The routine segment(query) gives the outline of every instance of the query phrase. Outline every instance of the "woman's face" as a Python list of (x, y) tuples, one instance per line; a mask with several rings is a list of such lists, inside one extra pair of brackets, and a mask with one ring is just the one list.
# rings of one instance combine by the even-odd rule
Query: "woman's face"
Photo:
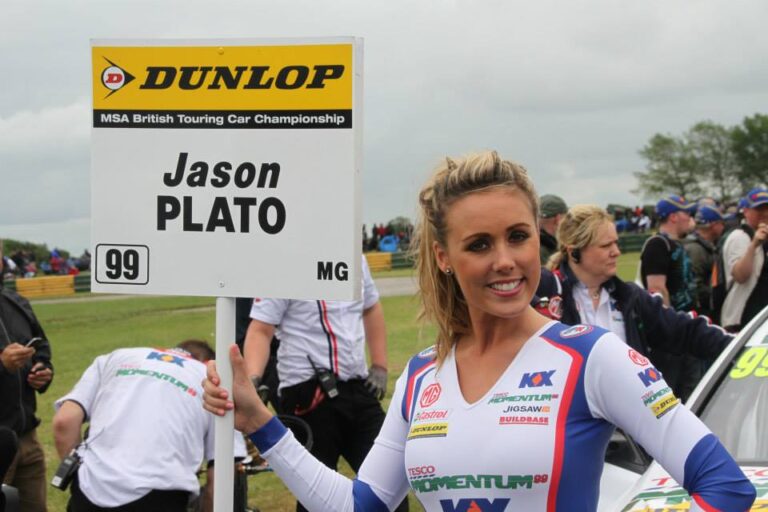
[(521, 191), (511, 188), (495, 188), (485, 191), (472, 193), (454, 202), (446, 211), (446, 239), (444, 247), (436, 242), (433, 248), (438, 262), (442, 270), (451, 269), (464, 295), (471, 315), (482, 313), (504, 318), (517, 316), (526, 310), (538, 285), (540, 277), (539, 248), (539, 237), (532, 209), (526, 197)]
[(617, 261), (621, 253), (618, 246), (618, 237), (616, 229), (612, 222), (606, 222), (598, 229), (595, 241), (590, 245), (581, 251), (581, 260), (578, 265), (581, 270), (593, 277), (604, 281), (616, 275), (617, 271)]

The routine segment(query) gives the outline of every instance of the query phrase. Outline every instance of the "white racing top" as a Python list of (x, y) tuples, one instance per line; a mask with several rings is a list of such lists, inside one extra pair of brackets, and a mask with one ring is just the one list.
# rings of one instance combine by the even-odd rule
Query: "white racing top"
[(570, 327), (552, 321), (529, 340), (500, 378), (476, 403), (466, 403), (459, 387), (455, 358), (451, 353), (438, 370), (432, 349), (413, 358), (400, 379), (379, 437), (353, 482), (317, 463), (275, 419), (250, 436), (272, 467), (309, 510), (376, 511), (393, 510), (411, 488), (427, 511), (594, 511), (597, 505), (600, 479), (606, 447), (616, 424), (630, 434), (695, 496), (691, 510), (745, 510), (754, 497), (754, 490), (714, 435), (676, 398), (650, 361), (601, 328), (582, 325)]
[[(116, 507), (138, 499), (153, 490), (185, 490), (195, 495), (200, 491), (196, 472), (204, 459), (212, 460), (214, 452), (214, 416), (202, 410), (202, 381), (205, 377), (205, 366), (182, 351), (147, 348), (128, 348), (97, 357), (70, 392), (55, 402), (56, 410), (66, 401), (74, 401), (82, 407), (90, 424), (88, 438), (78, 451), (84, 461), (78, 472), (79, 487), (89, 500), (100, 507)], [(241, 433), (236, 433), (234, 450), (239, 457), (245, 453)]]
[(366, 378), (368, 374), (365, 351), (365, 336), (362, 320), (363, 312), (378, 303), (379, 295), (370, 273), (365, 256), (362, 260), (362, 301), (342, 301), (275, 299), (255, 299), (250, 314), (251, 318), (276, 326), (276, 335), (280, 341), (277, 365), (281, 389), (307, 381), (315, 376), (309, 357), (318, 369), (327, 369), (333, 372), (343, 381), (358, 378)]

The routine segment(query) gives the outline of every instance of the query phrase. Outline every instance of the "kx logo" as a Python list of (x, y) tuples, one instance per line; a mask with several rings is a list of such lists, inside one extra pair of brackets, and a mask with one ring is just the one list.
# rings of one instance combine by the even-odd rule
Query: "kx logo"
[(662, 376), (660, 372), (654, 368), (650, 367), (642, 371), (637, 374), (644, 386), (648, 387), (652, 384), (661, 380)]
[(498, 499), (490, 500), (484, 498), (468, 499), (464, 498), (457, 501), (455, 506), (453, 500), (440, 500), (443, 512), (503, 512), (506, 508), (510, 500), (502, 498)]
[(532, 387), (552, 386), (551, 378), (556, 370), (549, 370), (551, 371), (546, 371), (531, 373), (525, 373), (522, 378), (520, 383), (519, 388)]
[(184, 367), (183, 363), (184, 359), (180, 357), (165, 353), (155, 352), (151, 352), (146, 359), (151, 360), (159, 360), (164, 362), (176, 364), (181, 367)]

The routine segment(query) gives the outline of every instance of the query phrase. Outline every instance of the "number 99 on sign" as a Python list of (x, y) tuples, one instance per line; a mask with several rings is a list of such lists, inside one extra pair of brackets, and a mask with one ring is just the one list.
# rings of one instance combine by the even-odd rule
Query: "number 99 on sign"
[(113, 284), (146, 285), (149, 279), (149, 250), (147, 246), (139, 245), (107, 244), (98, 244), (95, 250), (95, 278), (98, 283)]

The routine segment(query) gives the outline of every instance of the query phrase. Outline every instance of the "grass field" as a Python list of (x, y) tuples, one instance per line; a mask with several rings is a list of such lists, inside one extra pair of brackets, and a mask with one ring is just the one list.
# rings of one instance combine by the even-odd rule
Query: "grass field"
[[(38, 413), (42, 421), (38, 433), (46, 452), (49, 481), (59, 462), (54, 449), (51, 428), (54, 400), (68, 392), (95, 357), (120, 347), (147, 346), (165, 347), (187, 338), (201, 338), (214, 343), (215, 321), (214, 298), (148, 297), (128, 298), (116, 296), (107, 300), (89, 301), (73, 299), (54, 303), (43, 301), (33, 302), (33, 306), (52, 344), (56, 373), (54, 381), (48, 392), (39, 397)], [(414, 320), (419, 305), (414, 297), (386, 297), (381, 300), (384, 307), (389, 340), (390, 396), (396, 380), (409, 357), (432, 343), (435, 332), (430, 328), (421, 329)], [(294, 500), (282, 484), (274, 475), (268, 473), (249, 477), (249, 502), (265, 512), (294, 510)], [(625, 279), (633, 279), (637, 263), (637, 254), (622, 255), (618, 273)], [(68, 495), (49, 486), (49, 511), (64, 512)], [(376, 273), (376, 278), (411, 275), (409, 270), (397, 270), (390, 273)], [(417, 511), (422, 509), (411, 497), (411, 511)], [(349, 468), (341, 468), (348, 474)]]

